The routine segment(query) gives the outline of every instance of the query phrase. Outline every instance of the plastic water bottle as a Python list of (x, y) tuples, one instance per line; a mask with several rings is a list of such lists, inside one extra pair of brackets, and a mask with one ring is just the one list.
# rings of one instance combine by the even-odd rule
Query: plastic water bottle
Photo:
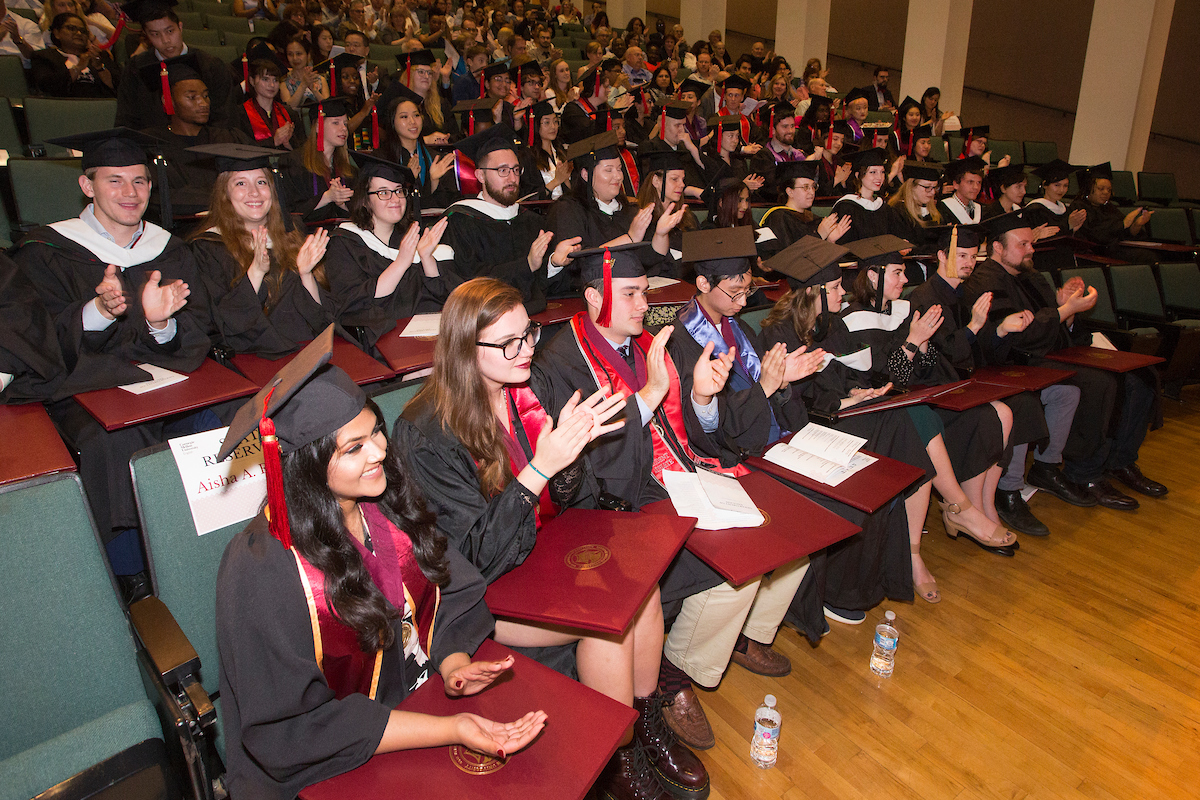
[(897, 647), (899, 634), (894, 625), (896, 614), (889, 609), (885, 613), (883, 622), (875, 627), (874, 648), (871, 658), (870, 665), (872, 672), (883, 677), (889, 677), (893, 674), (895, 653)]
[(751, 744), (750, 755), (755, 764), (761, 768), (771, 768), (776, 764), (778, 749), (778, 740), (781, 723), (781, 715), (775, 707), (777, 702), (774, 695), (767, 694), (762, 705), (755, 711), (755, 726)]

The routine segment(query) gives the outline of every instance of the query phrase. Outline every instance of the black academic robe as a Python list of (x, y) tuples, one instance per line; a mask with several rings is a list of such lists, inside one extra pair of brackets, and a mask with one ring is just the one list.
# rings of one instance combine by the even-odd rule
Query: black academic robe
[(1110, 253), (1118, 252), (1120, 241), (1128, 239), (1143, 239), (1148, 237), (1145, 229), (1136, 236), (1127, 229), (1124, 224), (1125, 213), (1114, 203), (1110, 202), (1100, 206), (1091, 202), (1084, 197), (1077, 197), (1069, 209), (1068, 214), (1078, 209), (1084, 209), (1087, 215), (1084, 222), (1075, 235), (1100, 246)]
[(570, 145), (587, 138), (595, 133), (595, 113), (587, 110), (579, 101), (572, 101), (562, 110), (561, 117), (560, 138), (565, 144)]
[(939, 234), (927, 226), (932, 226), (932, 220), (927, 216), (919, 220), (913, 218), (903, 206), (892, 206), (895, 227), (892, 232), (915, 245), (914, 254), (928, 254), (921, 258), (905, 259), (905, 272), (909, 286), (918, 286), (923, 283), (932, 275), (936, 273), (937, 265), (936, 253)]
[(1030, 272), (1015, 276), (1008, 273), (999, 263), (989, 259), (978, 264), (961, 286), (963, 306), (970, 307), (983, 293), (992, 292), (989, 320), (996, 325), (1008, 315), (1025, 310), (1034, 312), (1034, 320), (1024, 331), (1011, 333), (1001, 340), (982, 342), (984, 358), (990, 364), (1025, 363), (1031, 359), (1043, 357), (1046, 353), (1081, 343), (1086, 343), (1087, 335), (1076, 336), (1059, 318), (1057, 298), (1039, 274)]
[(773, 232), (776, 238), (771, 244), (775, 246), (776, 251), (784, 249), (805, 236), (818, 236), (817, 230), (820, 220), (809, 212), (809, 219), (805, 219), (803, 213), (786, 206), (775, 206), (765, 213), (760, 224)]
[[(319, 222), (348, 217), (348, 209), (331, 202), (322, 207), (316, 208), (322, 196), (329, 187), (330, 181), (307, 170), (303, 164), (303, 150), (294, 150), (281, 158), (279, 164), (284, 200), (287, 209), (292, 213), (300, 214), (306, 223)], [(352, 183), (352, 179), (343, 176), (343, 184), (349, 187)]]
[[(333, 322), (332, 299), (327, 292), (321, 290), (321, 302), (315, 300), (304, 286), (298, 273), (289, 270), (283, 272), (277, 296), (268, 310), (269, 278), (263, 280), (257, 292), (215, 231), (206, 231), (190, 242), (199, 276), (205, 287), (209, 302), (212, 338), (238, 353), (251, 353), (274, 360), (300, 349), (301, 344), (314, 338)], [(272, 259), (272, 270), (280, 270), (279, 265)]]
[[(532, 314), (545, 310), (546, 302), (546, 268), (544, 264), (535, 271), (530, 270), (528, 256), (535, 239), (546, 226), (540, 215), (519, 206), (504, 208), (482, 200), (468, 199), (453, 204), (445, 213), (449, 220), (441, 241), (450, 249), (437, 255), (439, 270), (449, 292), (465, 281), (478, 277), (493, 277), (520, 290), (527, 311)], [(547, 260), (553, 248), (552, 243), (547, 252)], [(516, 214), (506, 218), (515, 208)]]
[(670, 150), (680, 152), (685, 165), (684, 170), (685, 186), (704, 188), (708, 186), (704, 168), (697, 164), (689, 151), (684, 146), (672, 147), (660, 138), (648, 139), (639, 145), (639, 153)]
[[(614, 239), (627, 235), (631, 224), (640, 209), (634, 204), (627, 204), (611, 215), (601, 210), (594, 200), (582, 201), (570, 195), (564, 195), (549, 206), (544, 223), (546, 228), (554, 232), (554, 238), (549, 247), (551, 251), (560, 241), (576, 237), (581, 237), (581, 248), (587, 249), (598, 247)], [(579, 266), (573, 259), (564, 269), (548, 280), (547, 291), (549, 297), (577, 296), (582, 288), (579, 283)], [(659, 269), (665, 262), (670, 260), (670, 254), (664, 255), (658, 253), (650, 247), (644, 247), (637, 250), (637, 255), (649, 273)]]
[[(167, 162), (166, 174), (173, 215), (180, 216), (196, 214), (209, 210), (212, 188), (218, 176), (216, 165), (212, 156), (188, 151), (190, 147), (215, 144), (255, 144), (253, 137), (237, 129), (205, 124), (197, 136), (184, 136), (173, 133), (165, 124), (142, 131), (163, 141), (162, 149)], [(150, 209), (157, 209), (157, 200), (151, 200)], [(155, 198), (159, 190), (156, 186)]]
[(821, 197), (842, 197), (850, 190), (845, 178), (841, 183), (835, 183), (837, 166), (840, 162), (838, 156), (833, 156), (833, 160), (822, 157), (818, 171), (816, 196)]
[[(153, 50), (135, 55), (125, 66), (118, 89), (115, 125), (140, 130), (167, 126), (168, 118), (163, 108), (160, 88), (147, 86), (141, 75), (141, 69), (159, 61), (157, 54)], [(244, 99), (239, 83), (229, 65), (209, 54), (193, 47), (187, 51), (197, 58), (200, 74), (209, 92), (210, 102), (210, 125), (219, 126), (227, 124), (232, 118), (237, 105)]]
[(848, 214), (852, 222), (849, 230), (839, 238), (838, 244), (843, 245), (859, 240), (888, 234), (903, 235), (904, 228), (898, 223), (896, 212), (878, 195), (873, 201), (866, 201), (858, 195), (846, 195), (835, 203), (831, 213), (840, 216)]
[[(226, 547), (217, 578), (216, 630), (220, 660), (219, 671), (228, 783), (231, 796), (291, 800), (305, 787), (356, 768), (370, 760), (383, 735), (392, 709), (407, 696), (415, 678), (400, 646), (405, 637), (401, 618), (392, 621), (396, 643), (384, 652), (375, 700), (356, 693), (337, 700), (315, 659), (312, 624), (296, 560), (270, 533), (262, 512)], [(452, 548), (447, 549), (451, 583), (442, 589), (434, 627), (429, 667), (432, 671), (453, 652), (473, 653), (495, 626), (483, 600), (486, 586), (476, 570)]]
[(1051, 225), (1059, 228), (1058, 235), (1072, 235), (1069, 226), (1069, 210), (1065, 204), (1060, 203), (1053, 206), (1046, 200), (1039, 198), (1028, 203), (1022, 210), (1022, 218), (1029, 222), (1031, 228), (1036, 228), (1042, 225)]
[(802, 161), (805, 157), (804, 153), (798, 149), (794, 151), (794, 157), (790, 159), (781, 158), (778, 162), (769, 142), (750, 159), (748, 168), (749, 172), (760, 175), (764, 181), (762, 186), (755, 194), (753, 199), (757, 202), (773, 203), (778, 202), (780, 195), (780, 189), (776, 176), (776, 163), (785, 163), (789, 161)]
[(439, 311), (450, 291), (444, 276), (428, 278), (418, 262), (407, 269), (393, 292), (385, 297), (377, 298), (375, 294), (378, 278), (396, 258), (397, 250), (391, 245), (399, 244), (406, 232), (398, 224), (389, 243), (383, 243), (371, 233), (360, 229), (350, 223), (343, 223), (330, 234), (325, 260), (325, 273), (329, 283), (334, 315), (342, 325), (365, 328), (367, 347), (373, 347), (379, 338), (394, 328), (398, 319), (410, 317), (418, 313)]
[[(292, 134), (288, 142), (292, 151), (302, 147), (307, 136), (304, 122), (300, 117), (301, 111), (295, 110), (276, 100), (268, 114), (252, 97), (237, 107), (231, 122), (232, 126), (247, 136), (250, 142), (262, 147), (274, 149), (282, 149), (282, 145), (275, 145), (273, 135), (281, 124), (287, 124), (282, 114), (278, 113), (282, 110), (294, 125)], [(256, 131), (256, 124), (261, 122), (271, 134), (259, 140), (258, 136), (263, 130)], [(251, 120), (250, 114), (255, 114), (255, 120)]]
[[(430, 177), (430, 168), (439, 155), (431, 152), (422, 141), (418, 140), (416, 154), (420, 168), (420, 202), (422, 207), (427, 209), (447, 207), (458, 200), (462, 199), (462, 195), (455, 184), (453, 170), (444, 174), (435, 188)], [(393, 138), (393, 141), (383, 143), (378, 151), (372, 154), (398, 164), (408, 165), (414, 154)]]
[(55, 332), (54, 323), (31, 282), (8, 256), (0, 254), (0, 371), (13, 377), (0, 392), (0, 404), (10, 404), (47, 401), (59, 397), (59, 389), (67, 375)]

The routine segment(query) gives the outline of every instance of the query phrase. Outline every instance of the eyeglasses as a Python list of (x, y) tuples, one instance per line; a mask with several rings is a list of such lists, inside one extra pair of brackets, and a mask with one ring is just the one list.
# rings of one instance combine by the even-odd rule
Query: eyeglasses
[(488, 170), (497, 172), (497, 175), (502, 178), (507, 178), (513, 175), (519, 176), (522, 172), (522, 168), (518, 165), (514, 166), (507, 166), (492, 168), (476, 167), (476, 171), (483, 170)]
[(731, 294), (720, 286), (718, 284), (716, 288), (717, 288), (725, 294), (735, 303), (741, 302), (747, 300), (753, 290), (753, 289), (744, 290), (735, 294)]
[(365, 193), (376, 196), (380, 201), (386, 201), (390, 199), (394, 196), (401, 198), (406, 198), (408, 194), (407, 190), (403, 188), (395, 189), (383, 189)]
[(88, 32), (86, 28), (70, 25), (65, 25), (60, 29), (62, 30), (78, 34), (85, 34)]
[(528, 345), (532, 350), (539, 341), (541, 333), (541, 323), (534, 321), (530, 321), (529, 325), (524, 333), (520, 336), (509, 339), (501, 343), (493, 343), (477, 341), (478, 346), (500, 349), (505, 359), (514, 360), (519, 356), (523, 345)]

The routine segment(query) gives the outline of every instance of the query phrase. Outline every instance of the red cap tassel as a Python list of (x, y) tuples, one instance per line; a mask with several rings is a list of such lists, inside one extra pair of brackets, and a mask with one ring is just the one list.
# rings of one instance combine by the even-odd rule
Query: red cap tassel
[(318, 107), (318, 112), (316, 124), (317, 131), (316, 136), (317, 148), (319, 153), (323, 154), (324, 150), (324, 135), (323, 130), (324, 114), (323, 107)]
[(612, 111), (606, 112), (606, 132), (612, 130)]
[(660, 124), (660, 138), (665, 140), (665, 126), (667, 117), (665, 105), (661, 113)]
[(160, 79), (162, 91), (162, 102), (164, 111), (167, 116), (174, 116), (174, 111), (173, 100), (171, 94), (171, 90), (167, 68), (165, 62), (160, 62)]
[(485, 74), (482, 69), (480, 72), (480, 89), (479, 98), (482, 99), (486, 97), (486, 89)]
[(269, 526), (270, 533), (286, 548), (292, 548), (292, 543), (283, 480), (279, 446), (274, 423), (266, 413), (274, 388), (268, 394), (264, 402), (264, 413), (259, 425), (260, 435), (264, 456), (264, 464), (267, 480), (267, 491)]
[(959, 158), (968, 158), (971, 144), (973, 139), (973, 136), (971, 132), (968, 132), (965, 141), (964, 146)]
[(606, 247), (603, 258), (603, 288), (604, 294), (602, 304), (597, 317), (596, 324), (601, 327), (607, 327), (611, 324), (612, 298), (612, 271), (613, 261), (610, 251)]
[(248, 59), (246, 54), (244, 53), (241, 59), (242, 64), (243, 78), (244, 82), (248, 82), (249, 75), (248, 64)]
[(380, 134), (378, 116), (376, 107), (372, 106), (371, 112), (372, 134), (372, 149), (376, 150), (379, 148), (380, 138)]
[(468, 136), (473, 135), (475, 131), (475, 115), (473, 111), (468, 112)]
[(769, 127), (772, 134), (774, 133), (774, 106), (772, 106), (769, 113)]
[(121, 11), (118, 5), (119, 18), (114, 30), (105, 44), (97, 46), (101, 50), (108, 51), (115, 45), (121, 37), (127, 23), (128, 17)]
[(528, 137), (529, 147), (533, 149), (535, 142), (535, 134), (534, 130), (535, 120), (532, 108), (532, 105), (527, 111), (527, 117), (526, 122), (528, 129)]
[(411, 88), (411, 60), (410, 63), (406, 64), (405, 71), (405, 79), (404, 83)]
[(833, 128), (833, 120), (831, 119), (829, 123), (829, 127), (827, 139), (826, 149), (830, 149), (832, 144)]
[(330, 96), (336, 96), (337, 92), (336, 81), (336, 67), (331, 63), (330, 68)]
[(908, 158), (912, 158), (913, 153), (913, 149), (915, 141), (915, 130), (909, 132), (909, 140), (908, 144), (907, 153)]

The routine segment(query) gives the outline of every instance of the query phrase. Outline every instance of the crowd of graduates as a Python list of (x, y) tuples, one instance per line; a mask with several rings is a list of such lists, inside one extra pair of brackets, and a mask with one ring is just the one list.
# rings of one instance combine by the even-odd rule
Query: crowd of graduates
[[(441, 312), (432, 372), (390, 432), (379, 410), (339, 368), (316, 365), (257, 414), (276, 420), (284, 492), (229, 545), (217, 590), (229, 786), (234, 796), (287, 796), (388, 750), (455, 742), (503, 756), (527, 745), (545, 722), (536, 712), (514, 722), (419, 719), (389, 709), (437, 669), (455, 694), (480, 692), (511, 664), (471, 662), (471, 653), (489, 634), (639, 711), (638, 723), (599, 780), (604, 798), (705, 798), (710, 779), (697, 752), (716, 743), (695, 686), (714, 688), (731, 662), (762, 675), (786, 676), (792, 665), (771, 643), (785, 623), (817, 643), (835, 624), (858, 625), (883, 598), (940, 602), (939, 586), (920, 555), (928, 508), (937, 498), (946, 532), (1012, 559), (1023, 537), (1050, 534), (1021, 496), (1027, 483), (1069, 504), (1131, 511), (1140, 504), (1121, 487), (1154, 499), (1168, 489), (1140, 473), (1137, 452), (1152, 422), (1154, 374), (1078, 368), (1065, 381), (958, 412), (919, 404), (845, 416), (916, 386), (949, 384), (983, 365), (1048, 365), (1047, 354), (1093, 340), (1081, 320), (1098, 295), (1076, 278), (1055, 291), (1037, 275), (1032, 257), (1070, 234), (1119, 255), (1122, 242), (1145, 235), (1148, 212), (1121, 213), (1110, 201), (1112, 170), (1054, 161), (1035, 168), (1043, 196), (1028, 198), (1026, 168), (990, 157), (986, 124), (963, 128), (962, 156), (943, 164), (930, 157), (948, 122), (935, 89), (897, 104), (881, 82), (834, 97), (818, 62), (794, 80), (788, 62), (761, 49), (732, 61), (717, 37), (688, 47), (680, 31), (614, 33), (599, 3), (591, 12), (509, 3), (234, 3), (239, 15), (283, 20), (232, 66), (186, 44), (187, 32), (169, 4), (143, 0), (124, 6), (144, 39), (117, 79), (98, 82), (118, 98), (118, 129), (56, 140), (82, 152), (83, 214), (29, 231), (0, 265), (0, 379), (3, 402), (43, 402), (78, 463), (112, 566), (135, 592), (143, 565), (127, 462), (135, 451), (173, 436), (232, 424), (229, 449), (245, 436), (235, 402), (107, 432), (72, 396), (140, 380), (135, 361), (191, 373), (213, 352), (281, 359), (332, 325), (370, 355), (404, 317)], [(812, 421), (864, 438), (866, 450), (917, 467), (923, 476), (871, 514), (796, 484), (790, 488), (861, 528), (861, 533), (737, 587), (683, 549), (620, 638), (490, 618), (482, 590), (526, 560), (542, 526), (567, 507), (637, 510), (666, 497), (664, 471), (746, 473), (745, 461)], [(321, 673), (296, 565), (305, 581), (326, 586), (314, 615), (353, 632), (348, 674)], [(599, 35), (576, 70), (554, 51), (552, 34), (576, 23)], [(690, 282), (696, 295), (678, 306), (649, 306), (650, 278)], [(531, 318), (566, 297), (582, 297), (585, 309), (565, 323), (544, 327)], [(371, 42), (403, 46), (393, 71), (369, 59)], [(759, 326), (742, 319), (746, 308), (770, 308)], [(59, 14), (51, 29), (81, 37)]]

